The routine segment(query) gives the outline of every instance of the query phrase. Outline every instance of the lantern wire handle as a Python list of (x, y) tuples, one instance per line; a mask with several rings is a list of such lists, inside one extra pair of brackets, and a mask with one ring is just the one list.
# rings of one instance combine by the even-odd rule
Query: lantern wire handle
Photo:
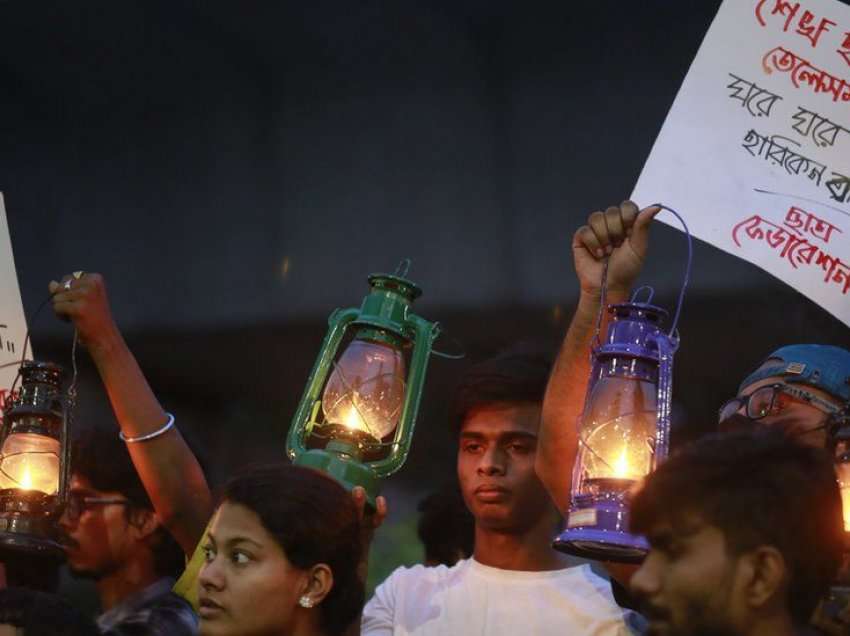
[(69, 410), (69, 416), (70, 418), (76, 403), (77, 393), (78, 365), (77, 367), (77, 353), (79, 338), (77, 329), (75, 328), (73, 337), (71, 353), (72, 371), (72, 375), (71, 382), (67, 390), (67, 399)]
[[(437, 349), (432, 349), (431, 354), (434, 356), (451, 360), (460, 360), (466, 358), (466, 350), (461, 341), (453, 336), (448, 337), (452, 342), (459, 349), (459, 353), (451, 353), (435, 350)], [(446, 334), (445, 330), (441, 329), (440, 333), (444, 338)], [(439, 323), (436, 323), (439, 327)]]
[(601, 342), (599, 337), (604, 313), (606, 307), (607, 285), (607, 278), (609, 262), (609, 257), (605, 255), (603, 266), (600, 301), (600, 307), (598, 312), (593, 341), (593, 345), (590, 352), (591, 364), (595, 350), (601, 346)]
[(405, 278), (408, 274), (412, 261), (410, 258), (403, 258), (399, 263), (393, 275), (403, 278)]
[[(681, 288), (679, 294), (677, 307), (668, 336), (676, 347), (679, 339), (677, 327), (683, 304), (685, 294), (690, 278), (693, 252), (692, 243), (692, 236), (686, 223), (680, 214), (671, 208), (660, 203), (654, 203), (651, 207), (658, 207), (671, 213), (680, 221), (687, 237), (688, 250), (686, 267)], [(607, 293), (607, 278), (609, 262), (609, 257), (605, 256), (603, 265), (600, 306), (597, 318), (592, 350), (598, 348), (601, 344), (599, 336), (604, 312), (606, 307), (605, 300)], [(633, 299), (644, 288), (640, 287), (634, 292)], [(651, 302), (653, 292), (650, 286), (650, 299), (646, 302)]]
[(638, 288), (634, 291), (632, 295), (631, 302), (638, 302), (637, 299), (638, 295), (645, 290), (648, 294), (647, 299), (643, 303), (647, 304), (651, 304), (655, 292), (654, 288), (648, 285), (645, 285)]
[(678, 336), (677, 327), (683, 303), (685, 293), (689, 282), (692, 263), (692, 236), (686, 223), (682, 216), (677, 212), (671, 208), (660, 203), (656, 203), (653, 205), (671, 213), (677, 218), (682, 225), (686, 234), (687, 238), (688, 251), (687, 262), (682, 285), (679, 295), (677, 307), (671, 327), (668, 336), (674, 343), (678, 343)]
[(67, 501), (68, 492), (70, 487), (70, 479), (71, 441), (70, 437), (74, 428), (74, 414), (76, 406), (78, 373), (77, 360), (77, 351), (79, 339), (78, 332), (75, 327), (71, 349), (72, 377), (65, 395), (63, 396), (65, 404), (65, 414), (61, 437), (63, 456), (61, 464), (63, 473), (60, 478), (60, 493), (61, 501)]
[[(456, 360), (464, 359), (466, 356), (466, 351), (462, 343), (457, 338), (450, 338), (460, 351), (459, 353), (451, 353), (439, 351), (435, 349), (432, 349), (431, 354), (445, 359)], [(412, 259), (408, 257), (402, 259), (399, 263), (394, 273), (394, 276), (404, 278), (407, 276), (412, 263)]]

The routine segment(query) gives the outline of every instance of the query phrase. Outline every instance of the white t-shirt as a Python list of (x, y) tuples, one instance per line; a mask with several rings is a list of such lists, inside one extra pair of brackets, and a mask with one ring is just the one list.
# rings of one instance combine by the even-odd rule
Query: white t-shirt
[(484, 635), (537, 636), (625, 636), (637, 633), (637, 615), (621, 608), (615, 603), (609, 582), (597, 575), (586, 565), (551, 571), (536, 572), (505, 570), (482, 565), (473, 559), (466, 559), (453, 566), (398, 568), (378, 588), (364, 609), (361, 630), (363, 636), (469, 636)]

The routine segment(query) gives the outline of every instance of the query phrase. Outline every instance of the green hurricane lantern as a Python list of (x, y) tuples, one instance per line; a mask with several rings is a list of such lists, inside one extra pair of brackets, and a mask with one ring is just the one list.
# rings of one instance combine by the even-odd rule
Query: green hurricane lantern
[(411, 310), (412, 303), (421, 293), (421, 289), (411, 281), (399, 275), (373, 274), (368, 279), (370, 290), (359, 308), (336, 309), (329, 318), (329, 328), (291, 425), (287, 441), (287, 453), (294, 463), (322, 470), (335, 478), (349, 489), (359, 485), (365, 489), (368, 503), (373, 506), (379, 490), (379, 479), (395, 472), (402, 466), (408, 454), (432, 345), (439, 332), (439, 326), (416, 315)]

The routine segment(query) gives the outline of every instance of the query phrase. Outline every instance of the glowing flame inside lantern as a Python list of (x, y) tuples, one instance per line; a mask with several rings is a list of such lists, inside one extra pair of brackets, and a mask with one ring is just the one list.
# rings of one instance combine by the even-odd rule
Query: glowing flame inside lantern
[(21, 479), (21, 488), (26, 490), (32, 489), (32, 479), (29, 468), (25, 468), (25, 469)]
[(332, 423), (341, 424), (348, 429), (362, 431), (378, 441), (393, 432), (400, 417), (405, 391), (405, 365), (401, 350), (383, 343), (354, 339), (336, 364), (323, 392), (322, 407), (326, 420)]
[(639, 418), (639, 425), (624, 426), (620, 423), (609, 423), (598, 428), (584, 443), (580, 457), (586, 478), (609, 478), (631, 480), (640, 480), (650, 471), (652, 459), (652, 445), (648, 442), (653, 432), (650, 428), (651, 418)]
[(50, 495), (58, 493), (60, 468), (60, 444), (58, 440), (45, 436), (32, 433), (15, 433), (6, 438), (0, 451), (0, 489), (12, 489), (35, 490)]
[(360, 430), (368, 433), (368, 429), (359, 413), (355, 407), (351, 406), (343, 417), (343, 425), (348, 428), (354, 430)]
[(596, 383), (592, 389), (590, 409), (581, 426), (581, 451), (576, 465), (580, 483), (595, 484), (598, 479), (610, 479), (638, 481), (650, 472), (653, 461), (656, 420), (656, 385), (646, 381), (612, 376), (603, 378)]
[(626, 447), (624, 446), (614, 466), (614, 471), (617, 478), (626, 478), (630, 477), (629, 463), (626, 454)]

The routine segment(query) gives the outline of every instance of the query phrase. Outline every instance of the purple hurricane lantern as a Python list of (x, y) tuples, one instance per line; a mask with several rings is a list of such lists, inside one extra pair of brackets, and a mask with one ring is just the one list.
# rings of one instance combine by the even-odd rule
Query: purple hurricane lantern
[[(583, 412), (578, 424), (579, 448), (573, 471), (571, 498), (566, 530), (555, 539), (554, 546), (561, 551), (587, 558), (623, 562), (639, 562), (649, 549), (644, 537), (629, 534), (629, 492), (665, 459), (668, 453), (672, 396), (673, 357), (679, 343), (676, 328), (690, 272), (692, 250), (690, 234), (682, 218), (670, 208), (660, 206), (674, 214), (684, 225), (688, 240), (688, 262), (676, 312), (671, 329), (667, 332), (662, 328), (668, 312), (652, 304), (651, 287), (637, 290), (630, 301), (606, 307), (612, 316), (604, 343), (597, 340), (592, 352), (592, 368)], [(603, 274), (603, 299), (599, 320), (606, 308), (604, 302), (607, 262)], [(649, 289), (649, 297), (645, 303), (636, 300), (642, 289)]]

